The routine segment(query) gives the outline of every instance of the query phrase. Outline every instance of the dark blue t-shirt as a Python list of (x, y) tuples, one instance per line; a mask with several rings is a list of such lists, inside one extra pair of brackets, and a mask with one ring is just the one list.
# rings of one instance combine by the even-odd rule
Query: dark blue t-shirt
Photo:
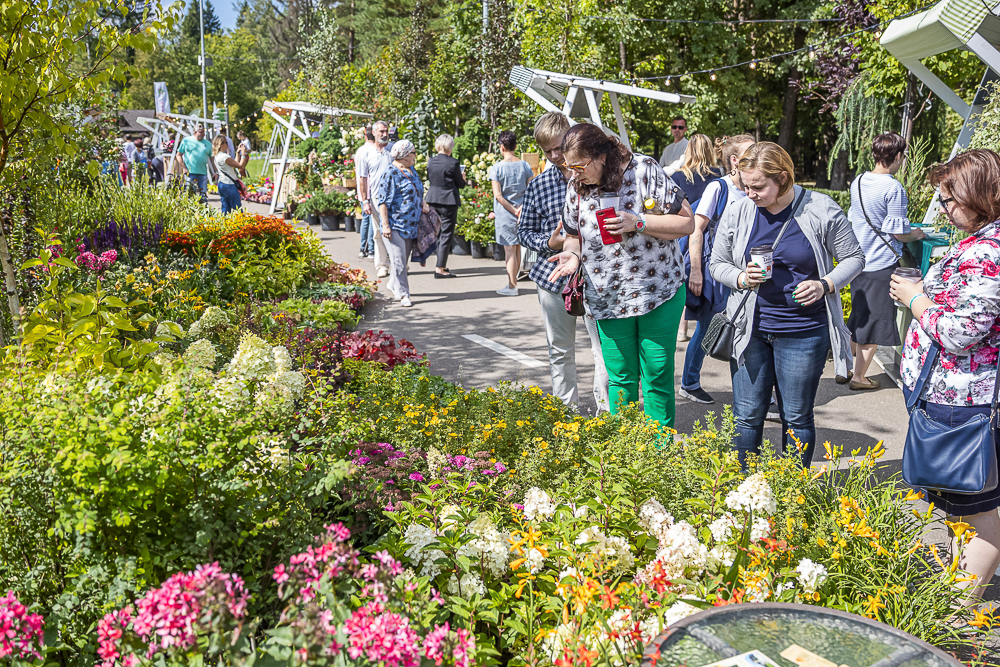
[[(824, 298), (808, 306), (801, 306), (794, 301), (792, 295), (799, 284), (806, 280), (819, 280), (820, 276), (812, 248), (795, 219), (789, 225), (773, 254), (773, 276), (759, 287), (757, 297), (755, 329), (765, 333), (784, 333), (806, 331), (826, 326), (827, 320)], [(772, 244), (785, 221), (792, 213), (792, 204), (775, 215), (761, 207), (758, 211), (745, 253), (745, 262), (750, 263), (750, 248)]]

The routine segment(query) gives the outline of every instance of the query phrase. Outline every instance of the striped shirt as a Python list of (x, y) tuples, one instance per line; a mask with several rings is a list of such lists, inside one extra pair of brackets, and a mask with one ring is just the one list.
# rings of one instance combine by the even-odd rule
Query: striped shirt
[[(851, 204), (848, 214), (854, 232), (865, 255), (865, 273), (889, 268), (897, 261), (897, 257), (890, 251), (872, 228), (879, 230), (880, 236), (901, 254), (903, 244), (891, 235), (910, 233), (910, 225), (907, 215), (908, 200), (904, 187), (890, 174), (877, 174), (866, 172), (855, 179), (850, 188)], [(864, 198), (862, 209), (859, 192)], [(865, 211), (872, 225), (865, 220)]]

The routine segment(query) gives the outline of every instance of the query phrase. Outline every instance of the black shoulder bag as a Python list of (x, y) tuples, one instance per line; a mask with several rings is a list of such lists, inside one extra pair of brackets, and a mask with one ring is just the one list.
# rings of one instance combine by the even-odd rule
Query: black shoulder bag
[(902, 255), (894, 249), (890, 243), (882, 236), (880, 230), (876, 229), (866, 212), (861, 189), (861, 175), (857, 179), (859, 200), (864, 218), (867, 223), (875, 234), (891, 252), (900, 263), (901, 266), (915, 267), (920, 265), (919, 264), (905, 245), (903, 245), (903, 253)]
[[(701, 343), (702, 347), (706, 354), (713, 358), (723, 361), (731, 360), (734, 350), (735, 328), (734, 320), (740, 314), (753, 290), (748, 288), (745, 295), (730, 319), (725, 312), (716, 313), (712, 319)], [(791, 213), (772, 244), (772, 252), (774, 251), (790, 223), (794, 218), (806, 190), (803, 188), (793, 205)]]

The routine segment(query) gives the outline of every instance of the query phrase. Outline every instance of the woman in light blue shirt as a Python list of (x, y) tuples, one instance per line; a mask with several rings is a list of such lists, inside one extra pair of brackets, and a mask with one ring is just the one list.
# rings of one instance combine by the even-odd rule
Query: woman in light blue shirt
[(529, 164), (515, 156), (516, 136), (512, 131), (506, 130), (501, 132), (498, 139), (503, 160), (490, 168), (489, 172), (494, 198), (494, 212), (496, 232), (496, 242), (504, 246), (506, 267), (508, 276), (508, 285), (496, 292), (503, 296), (517, 296), (517, 277), (521, 260), (520, 246), (518, 240), (518, 221), (521, 209), (521, 204), (528, 182), (535, 176)]

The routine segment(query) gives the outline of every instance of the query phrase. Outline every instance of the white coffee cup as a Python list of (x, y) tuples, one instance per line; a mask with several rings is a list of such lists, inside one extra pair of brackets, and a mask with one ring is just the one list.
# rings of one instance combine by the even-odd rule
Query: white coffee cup
[(772, 277), (773, 269), (773, 249), (771, 245), (755, 246), (750, 249), (750, 256), (751, 262), (758, 265), (763, 270), (763, 279), (767, 280)]

